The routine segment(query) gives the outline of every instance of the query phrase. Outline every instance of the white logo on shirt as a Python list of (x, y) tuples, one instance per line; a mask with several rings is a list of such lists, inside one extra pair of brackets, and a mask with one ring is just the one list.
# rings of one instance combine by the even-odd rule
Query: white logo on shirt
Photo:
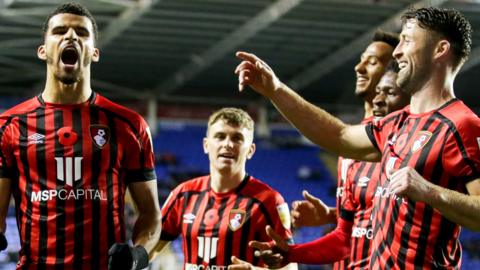
[(358, 181), (359, 184), (357, 185), (360, 187), (367, 187), (368, 183), (370, 180), (370, 178), (365, 176), (363, 177), (361, 177)]
[(42, 140), (46, 137), (44, 135), (37, 133), (31, 134), (33, 135), (28, 136), (28, 144), (39, 144), (44, 143), (44, 140)]
[(186, 223), (190, 224), (193, 223), (194, 220), (196, 216), (194, 214), (190, 213), (186, 214), (184, 214), (183, 217), (184, 218), (183, 222)]
[(217, 245), (219, 238), (217, 237), (203, 237), (199, 236), (197, 237), (198, 241), (198, 256), (199, 258), (203, 258), (204, 263), (209, 263), (211, 259), (215, 258), (217, 254)]

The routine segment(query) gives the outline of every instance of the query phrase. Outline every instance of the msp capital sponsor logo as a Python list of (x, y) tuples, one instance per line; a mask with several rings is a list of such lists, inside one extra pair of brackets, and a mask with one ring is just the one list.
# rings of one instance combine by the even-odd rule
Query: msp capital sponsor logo
[(413, 145), (412, 143), (411, 152), (413, 153), (424, 147), (428, 142), (432, 136), (432, 133), (428, 131), (420, 131), (415, 135)]
[(246, 219), (246, 213), (244, 210), (236, 209), (231, 209), (229, 213), (229, 228), (233, 231), (235, 231), (242, 227)]
[(374, 196), (377, 197), (384, 198), (388, 198), (395, 201), (400, 202), (404, 204), (407, 204), (407, 199), (406, 199), (402, 197), (398, 196), (392, 192), (390, 188), (381, 187), (377, 187), (376, 191)]
[(185, 266), (185, 270), (227, 270), (227, 266), (211, 265), (200, 265), (188, 263), (186, 263)]
[(45, 190), (34, 192), (32, 192), (31, 197), (31, 202), (40, 202), (49, 201), (53, 199), (64, 200), (93, 200), (106, 201), (107, 197), (106, 192), (102, 190), (94, 189), (88, 188), (90, 189), (59, 189)]
[(361, 238), (365, 237), (368, 239), (372, 239), (373, 237), (373, 229), (371, 228), (365, 228), (354, 226), (352, 232), (352, 237)]

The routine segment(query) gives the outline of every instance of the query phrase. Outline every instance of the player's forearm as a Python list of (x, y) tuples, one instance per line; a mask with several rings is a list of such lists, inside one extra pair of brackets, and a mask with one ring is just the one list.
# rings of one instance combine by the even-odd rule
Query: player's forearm
[(5, 232), (6, 230), (6, 219), (10, 202), (11, 186), (11, 180), (6, 178), (1, 178), (0, 181), (0, 232)]
[(161, 216), (160, 212), (156, 213), (146, 213), (140, 214), (137, 220), (134, 227), (132, 239), (134, 245), (142, 245), (146, 250), (149, 254), (153, 250), (159, 239), (161, 231)]
[(287, 256), (287, 261), (308, 264), (326, 264), (335, 262), (344, 259), (349, 255), (351, 247), (351, 243), (352, 222), (347, 221), (340, 218), (336, 229), (332, 232), (312, 242), (290, 246)]
[(339, 150), (341, 134), (346, 125), (338, 119), (322, 109), (321, 109), (305, 100), (283, 83), (280, 88), (276, 90), (270, 98), (272, 102), (285, 118), (301, 131), (303, 135), (316, 144), (332, 152), (339, 154)]
[(326, 224), (333, 224), (337, 223), (338, 220), (337, 211), (335, 207), (329, 207), (329, 213), (327, 219), (328, 223)]
[(425, 202), (440, 212), (440, 213), (451, 221), (465, 227), (476, 231), (480, 231), (480, 209), (480, 196), (467, 195), (453, 190), (448, 189), (432, 184), (431, 185), (431, 192), (425, 194)]

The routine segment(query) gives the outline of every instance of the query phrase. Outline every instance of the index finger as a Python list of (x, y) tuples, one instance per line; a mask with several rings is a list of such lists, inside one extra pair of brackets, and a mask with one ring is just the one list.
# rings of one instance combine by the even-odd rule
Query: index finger
[(239, 51), (236, 53), (236, 57), (242, 60), (251, 61), (249, 62), (256, 63), (258, 61), (260, 61), (260, 58), (259, 58), (255, 55), (254, 54), (241, 51)]

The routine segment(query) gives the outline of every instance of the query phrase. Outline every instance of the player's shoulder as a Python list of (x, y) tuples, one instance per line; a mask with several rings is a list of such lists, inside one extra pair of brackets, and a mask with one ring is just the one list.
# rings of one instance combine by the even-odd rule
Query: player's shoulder
[(469, 107), (464, 104), (461, 100), (455, 99), (443, 106), (438, 112), (442, 117), (442, 121), (443, 121), (452, 128), (454, 132), (458, 132), (467, 134), (473, 132), (477, 134), (480, 132), (480, 118)]
[(209, 177), (210, 176), (206, 175), (204, 176), (200, 176), (183, 182), (178, 185), (175, 189), (176, 193), (184, 193), (186, 192), (197, 193), (205, 191), (209, 186)]
[(3, 117), (8, 117), (16, 115), (20, 115), (28, 113), (40, 107), (41, 107), (41, 103), (39, 101), (37, 97), (33, 97), (10, 108), (0, 114), (0, 117), (5, 118)]
[(399, 119), (404, 115), (408, 114), (410, 108), (408, 104), (407, 106), (402, 109), (395, 111), (392, 112), (383, 117), (373, 117), (367, 124), (371, 123), (372, 124), (376, 126), (384, 126), (390, 123), (396, 123), (398, 119)]
[(93, 103), (101, 109), (109, 112), (126, 121), (127, 121), (137, 127), (146, 123), (142, 116), (133, 110), (121, 105), (116, 103), (101, 95), (97, 93), (95, 99)]
[(252, 176), (250, 176), (248, 182), (245, 187), (242, 191), (243, 194), (257, 199), (261, 201), (268, 201), (272, 200), (275, 201), (279, 201), (277, 200), (283, 201), (283, 198), (279, 192), (270, 186), (259, 179), (256, 178)]

